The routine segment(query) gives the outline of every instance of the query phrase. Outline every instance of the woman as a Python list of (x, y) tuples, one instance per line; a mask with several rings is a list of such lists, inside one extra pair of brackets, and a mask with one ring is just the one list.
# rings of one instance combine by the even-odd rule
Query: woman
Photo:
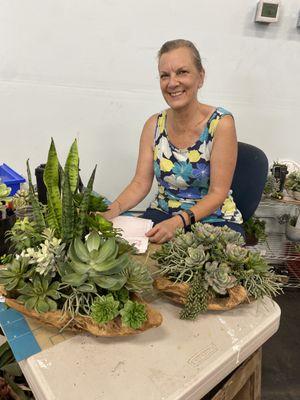
[(158, 194), (142, 217), (152, 219), (155, 225), (147, 234), (151, 242), (162, 243), (171, 239), (178, 227), (186, 228), (195, 221), (207, 222), (216, 225), (226, 225), (242, 233), (242, 218), (230, 194), (230, 188), (237, 157), (237, 141), (233, 117), (227, 110), (200, 103), (197, 98), (198, 90), (202, 87), (205, 74), (198, 50), (191, 42), (180, 39), (167, 42), (160, 48), (158, 67), (160, 78), (160, 86), (163, 96), (169, 107), (168, 109), (159, 114), (155, 114), (146, 121), (141, 136), (139, 154), (135, 176), (131, 182), (112, 204), (104, 216), (110, 219), (135, 206), (146, 197), (150, 190), (155, 175), (158, 182)]

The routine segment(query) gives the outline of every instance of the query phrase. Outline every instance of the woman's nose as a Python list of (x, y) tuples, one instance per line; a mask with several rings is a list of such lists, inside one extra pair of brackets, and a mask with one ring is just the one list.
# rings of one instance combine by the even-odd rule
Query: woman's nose
[(172, 88), (173, 87), (179, 86), (178, 85), (179, 83), (176, 75), (171, 74), (169, 79), (168, 86)]

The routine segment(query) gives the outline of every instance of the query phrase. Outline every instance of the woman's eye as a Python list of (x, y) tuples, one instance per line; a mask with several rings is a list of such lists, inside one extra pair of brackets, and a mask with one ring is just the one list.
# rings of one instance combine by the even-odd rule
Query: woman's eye
[(162, 79), (168, 78), (167, 77), (167, 75), (165, 74), (163, 74), (159, 77)]
[(179, 75), (183, 75), (188, 73), (188, 71), (184, 70), (182, 70), (178, 72)]

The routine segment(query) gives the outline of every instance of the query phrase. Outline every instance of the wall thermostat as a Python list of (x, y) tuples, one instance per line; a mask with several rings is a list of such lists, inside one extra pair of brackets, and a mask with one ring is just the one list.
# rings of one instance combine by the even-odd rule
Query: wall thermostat
[(256, 13), (255, 22), (259, 22), (270, 23), (277, 22), (279, 19), (279, 15), (280, 1), (278, 0), (260, 0), (258, 4), (257, 5), (257, 9)]

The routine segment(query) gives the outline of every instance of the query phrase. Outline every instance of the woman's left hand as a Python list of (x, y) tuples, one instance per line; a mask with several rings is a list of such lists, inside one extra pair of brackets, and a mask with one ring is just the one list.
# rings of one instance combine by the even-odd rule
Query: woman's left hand
[(179, 218), (172, 217), (172, 218), (166, 220), (159, 223), (146, 233), (147, 238), (148, 237), (151, 242), (160, 244), (172, 239), (174, 236), (176, 229), (181, 226), (181, 223)]

